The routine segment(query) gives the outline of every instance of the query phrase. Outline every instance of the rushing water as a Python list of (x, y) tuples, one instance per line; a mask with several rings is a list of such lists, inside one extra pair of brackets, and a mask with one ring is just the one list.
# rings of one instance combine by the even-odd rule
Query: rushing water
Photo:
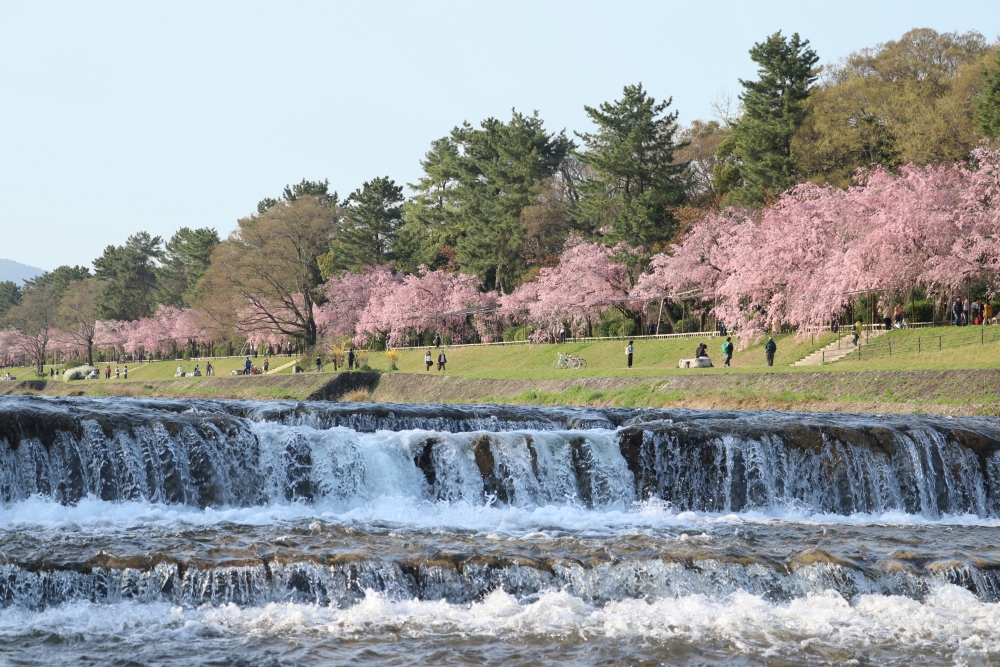
[(1000, 421), (890, 416), (532, 408), (0, 397), (0, 664), (225, 665), (428, 664), (975, 665), (1000, 662)]

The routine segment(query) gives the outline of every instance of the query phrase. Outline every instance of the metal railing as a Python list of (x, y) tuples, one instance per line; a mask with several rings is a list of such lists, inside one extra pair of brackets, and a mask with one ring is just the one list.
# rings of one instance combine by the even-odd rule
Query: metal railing
[[(658, 340), (721, 337), (720, 331), (709, 331), (707, 332), (697, 332), (643, 335), (623, 335), (596, 337), (567, 337), (565, 343), (624, 340)], [(519, 340), (517, 341), (497, 341), (485, 343), (454, 343), (445, 345), (443, 341), (441, 346), (449, 348), (470, 347), (505, 346), (514, 345), (547, 345), (553, 343), (549, 340), (539, 341)], [(397, 349), (415, 349), (429, 347), (434, 345), (420, 345), (418, 346), (397, 346)], [(554, 343), (559, 344), (558, 336)]]
[(980, 325), (971, 327), (967, 330), (954, 333), (911, 337), (895, 341), (891, 340), (870, 342), (863, 346), (858, 346), (857, 350), (843, 358), (860, 360), (884, 357), (890, 357), (894, 354), (916, 353), (941, 350), (972, 345), (982, 345), (993, 342), (1000, 341), (1000, 327), (988, 327)]

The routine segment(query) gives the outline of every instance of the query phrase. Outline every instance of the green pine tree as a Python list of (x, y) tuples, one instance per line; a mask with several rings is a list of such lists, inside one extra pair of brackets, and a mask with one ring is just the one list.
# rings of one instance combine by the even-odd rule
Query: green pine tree
[(156, 269), (157, 279), (156, 298), (158, 302), (170, 306), (178, 307), (191, 304), (196, 298), (196, 285), (205, 272), (210, 262), (212, 252), (221, 240), (214, 229), (204, 228), (193, 230), (187, 227), (181, 227), (165, 245), (162, 257), (162, 265)]
[(757, 81), (739, 80), (745, 91), (739, 95), (744, 112), (733, 126), (729, 136), (719, 147), (714, 175), (717, 190), (724, 198), (725, 203), (757, 206), (796, 183), (795, 158), (791, 149), (792, 137), (808, 114), (810, 88), (816, 79), (818, 56), (796, 32), (787, 40), (779, 31), (749, 50), (752, 60), (759, 65)]
[(448, 136), (434, 141), (421, 164), (425, 175), (415, 184), (408, 184), (415, 194), (403, 206), (403, 224), (399, 231), (393, 250), (397, 258), (397, 268), (402, 271), (413, 273), (421, 264), (434, 270), (449, 265), (454, 259), (454, 249), (459, 236), (455, 221), (457, 213), (452, 197), (452, 190), (457, 183), (459, 150)]
[(364, 183), (363, 187), (350, 194), (344, 202), (344, 214), (338, 239), (332, 250), (334, 268), (356, 272), (369, 265), (389, 263), (393, 258), (392, 250), (402, 219), (403, 188), (387, 177), (380, 177)]
[(488, 288), (510, 293), (528, 268), (523, 251), (526, 236), (521, 217), (522, 211), (536, 200), (538, 186), (546, 179), (554, 176), (574, 145), (563, 133), (547, 134), (537, 113), (527, 116), (514, 111), (508, 124), (492, 118), (483, 121), (478, 129), (466, 123), (452, 131), (452, 141), (461, 148), (461, 156), (457, 161), (457, 183), (451, 194), (457, 209), (454, 223), (457, 227), (456, 262), (461, 271), (478, 275)]
[(995, 62), (997, 69), (983, 68), (984, 84), (978, 91), (974, 99), (976, 110), (976, 118), (977, 124), (983, 136), (993, 139), (1000, 137), (1000, 53), (998, 51)]
[(162, 252), (162, 239), (158, 236), (153, 237), (144, 231), (127, 238), (125, 246), (107, 246), (102, 256), (94, 260), (95, 274), (103, 283), (103, 290), (98, 301), (98, 313), (102, 319), (135, 320), (152, 315), (156, 307), (155, 293), (157, 284), (156, 263)]
[(672, 100), (657, 103), (639, 84), (624, 87), (622, 99), (601, 104), (599, 108), (584, 107), (597, 129), (592, 133), (578, 133), (586, 148), (578, 157), (588, 169), (588, 175), (579, 185), (581, 200), (574, 213), (579, 222), (611, 244), (621, 241), (654, 249), (662, 247), (675, 233), (677, 225), (671, 210), (684, 202), (687, 183), (687, 163), (674, 161), (674, 151), (683, 146), (675, 141), (677, 112), (665, 113)]

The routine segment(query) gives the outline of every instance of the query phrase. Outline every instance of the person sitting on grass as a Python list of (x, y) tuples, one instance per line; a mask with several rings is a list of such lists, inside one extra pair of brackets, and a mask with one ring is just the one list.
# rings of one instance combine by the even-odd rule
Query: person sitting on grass
[[(178, 377), (184, 377), (185, 373), (181, 364), (179, 364), (176, 370), (175, 374), (175, 378)], [(117, 375), (117, 370), (116, 372), (116, 377)]]
[(202, 376), (202, 374), (199, 369), (199, 366), (196, 364), (193, 371), (192, 375), (198, 377)]

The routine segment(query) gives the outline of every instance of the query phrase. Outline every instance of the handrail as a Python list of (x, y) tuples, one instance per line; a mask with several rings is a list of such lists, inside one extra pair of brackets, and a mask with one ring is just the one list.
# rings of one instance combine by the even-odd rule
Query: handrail
[[(1000, 341), (1000, 328), (988, 328), (984, 325), (974, 326), (972, 329), (955, 333), (931, 335), (895, 341), (891, 340), (871, 342), (857, 349), (856, 360), (862, 360), (866, 358), (892, 356), (893, 353), (897, 354), (947, 349), (977, 344), (984, 345), (988, 342)], [(847, 358), (855, 357), (854, 351)]]

